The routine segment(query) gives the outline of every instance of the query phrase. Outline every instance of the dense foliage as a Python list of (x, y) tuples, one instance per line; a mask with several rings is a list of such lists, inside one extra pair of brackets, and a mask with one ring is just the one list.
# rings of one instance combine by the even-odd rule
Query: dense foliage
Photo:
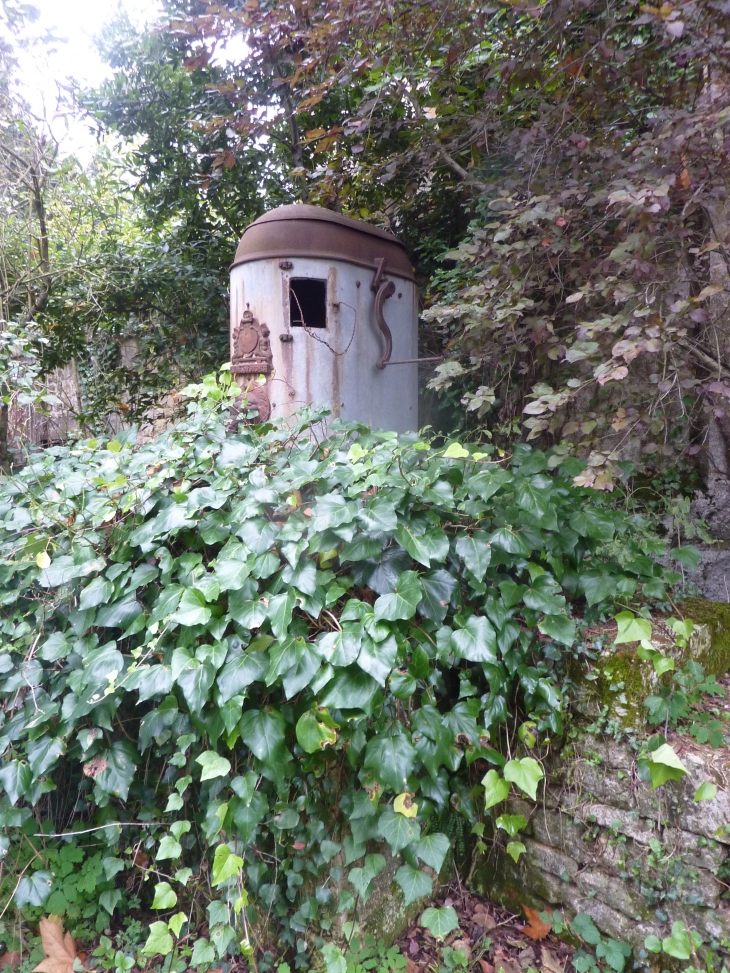
[(226, 433), (231, 388), (224, 377), (189, 388), (189, 418), (153, 443), (135, 448), (132, 437), (84, 441), (36, 453), (23, 470), (0, 485), (1, 708), (0, 839), (16, 867), (5, 872), (3, 892), (20, 906), (41, 907), (72, 920), (144, 904), (161, 912), (146, 947), (150, 954), (170, 952), (185, 923), (192, 940), (207, 917), (209, 934), (197, 939), (191, 962), (197, 965), (272, 941), (302, 949), (340, 913), (352, 920), (386, 860), (369, 842), (383, 841), (404, 858), (396, 877), (408, 902), (428, 893), (449, 849), (448, 821), (454, 813), (474, 824), (514, 786), (534, 798), (543, 770), (519, 743), (545, 745), (560, 728), (563, 660), (579, 650), (575, 616), (597, 617), (619, 599), (664, 599), (666, 576), (646, 551), (659, 549), (638, 523), (607, 507), (601, 494), (570, 484), (579, 462), (517, 444), (512, 455), (454, 443), (436, 450), (421, 439), (335, 424), (325, 439), (318, 415), (302, 415), (294, 426), (267, 425)]

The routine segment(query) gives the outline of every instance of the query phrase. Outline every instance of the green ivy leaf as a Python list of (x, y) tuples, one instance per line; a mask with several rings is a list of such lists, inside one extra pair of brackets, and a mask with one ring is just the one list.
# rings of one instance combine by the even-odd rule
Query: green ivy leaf
[(515, 784), (534, 801), (537, 797), (537, 786), (544, 777), (544, 773), (540, 765), (535, 759), (528, 757), (520, 759), (514, 759), (507, 762), (503, 771), (505, 780)]
[(714, 800), (717, 795), (717, 788), (715, 784), (709, 781), (704, 781), (699, 786), (693, 798), (694, 802), (709, 801)]
[(223, 884), (231, 878), (239, 875), (243, 867), (243, 859), (233, 853), (227, 845), (222, 844), (217, 847), (215, 852), (212, 872), (213, 884), (215, 886)]
[(26, 905), (38, 907), (42, 906), (50, 896), (54, 878), (48, 870), (38, 870), (29, 875), (21, 876), (14, 894), (14, 900), (16, 907), (20, 909)]
[(488, 541), (488, 534), (483, 531), (476, 531), (473, 535), (459, 537), (455, 545), (456, 552), (471, 573), (479, 580), (483, 580), (491, 560), (491, 547)]
[(397, 854), (401, 850), (420, 838), (420, 828), (415, 820), (407, 818), (388, 809), (382, 814), (378, 823), (378, 833), (387, 840), (391, 847), (393, 854)]
[(149, 956), (160, 955), (165, 956), (170, 954), (173, 949), (173, 940), (168, 928), (168, 924), (161, 921), (156, 921), (149, 926), (150, 933), (146, 942), (142, 949), (142, 953)]
[(490, 769), (482, 780), (482, 784), (485, 789), (485, 809), (488, 809), (504, 801), (508, 796), (510, 791), (510, 787), (508, 782), (500, 777), (497, 771)]
[(271, 765), (281, 753), (285, 736), (285, 721), (283, 716), (272, 709), (268, 708), (264, 710), (256, 709), (244, 712), (239, 724), (239, 732), (243, 741), (256, 757), (264, 763)]
[(416, 853), (421, 860), (438, 874), (440, 873), (445, 859), (451, 848), (451, 843), (449, 839), (445, 834), (437, 833), (431, 833), (422, 838), (416, 848)]
[(692, 944), (685, 923), (676, 920), (672, 925), (671, 935), (662, 940), (662, 948), (665, 953), (673, 958), (680, 960), (690, 960), (692, 953)]
[(315, 753), (327, 746), (333, 746), (337, 740), (337, 732), (320, 722), (312, 711), (303, 713), (296, 725), (296, 737), (303, 750), (307, 753)]
[(521, 841), (509, 841), (506, 847), (506, 851), (514, 861), (516, 864), (521, 856), (527, 851), (526, 847)]
[(158, 910), (173, 908), (177, 902), (177, 896), (170, 886), (168, 882), (160, 882), (155, 888), (154, 898), (151, 908)]
[(395, 879), (403, 893), (406, 906), (425, 896), (431, 896), (433, 892), (433, 883), (431, 878), (424, 872), (406, 863), (398, 869), (395, 875)]
[(176, 937), (179, 937), (182, 927), (187, 921), (187, 915), (183, 912), (179, 912), (168, 920), (168, 928), (173, 932)]
[(440, 908), (429, 908), (424, 911), (421, 917), (420, 922), (421, 927), (429, 930), (434, 937), (439, 940), (443, 940), (449, 934), (459, 927), (458, 917), (453, 907), (444, 907)]
[(451, 637), (451, 644), (454, 652), (458, 657), (472, 662), (497, 663), (497, 641), (494, 629), (486, 617), (473, 615), (467, 621), (464, 627), (454, 632)]
[(161, 839), (159, 848), (155, 860), (176, 859), (182, 855), (182, 845), (170, 835), (166, 835)]
[(497, 828), (505, 830), (512, 839), (527, 826), (527, 819), (521, 815), (515, 815), (503, 814), (498, 817), (496, 821)]
[(595, 946), (602, 941), (602, 937), (591, 916), (587, 914), (580, 913), (575, 916), (571, 923), (571, 926), (576, 935), (580, 937), (586, 944)]
[(651, 640), (652, 630), (652, 623), (647, 619), (635, 616), (632, 612), (626, 611), (614, 616), (618, 626), (618, 632), (615, 640), (615, 644), (646, 640)]
[(405, 785), (415, 766), (416, 751), (407, 735), (401, 731), (390, 735), (382, 734), (374, 737), (368, 742), (365, 753), (364, 768), (377, 780), (390, 790), (397, 793), (407, 789)]
[(214, 948), (206, 938), (195, 939), (193, 947), (193, 952), (190, 961), (190, 965), (194, 967), (211, 964), (215, 962), (216, 955)]
[(393, 593), (381, 595), (376, 601), (374, 607), (375, 620), (395, 621), (400, 619), (409, 620), (415, 613), (423, 594), (423, 590), (417, 574), (411, 570), (400, 573)]
[(686, 768), (671, 746), (665, 743), (656, 750), (647, 755), (647, 764), (651, 778), (654, 791), (669, 780), (679, 780), (688, 773)]
[(198, 756), (195, 761), (202, 766), (201, 781), (204, 781), (226, 776), (231, 770), (231, 765), (229, 760), (214, 751), (206, 751)]

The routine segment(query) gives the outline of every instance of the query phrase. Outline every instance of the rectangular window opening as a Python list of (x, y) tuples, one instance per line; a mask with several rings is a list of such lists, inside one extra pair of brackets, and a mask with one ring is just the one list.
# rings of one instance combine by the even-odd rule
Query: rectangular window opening
[(327, 321), (326, 309), (327, 305), (327, 284), (326, 280), (308, 278), (291, 278), (290, 283), (290, 326), (295, 327), (305, 326), (312, 329), (326, 329)]

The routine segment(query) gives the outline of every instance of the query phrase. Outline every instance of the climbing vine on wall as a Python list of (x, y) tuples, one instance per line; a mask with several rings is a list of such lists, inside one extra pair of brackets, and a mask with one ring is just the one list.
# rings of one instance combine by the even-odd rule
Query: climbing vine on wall
[[(14, 904), (75, 914), (68, 876), (86, 868), (107, 914), (128, 908), (132, 897), (159, 912), (145, 947), (149, 955), (171, 953), (181, 936), (195, 942), (193, 966), (275, 942), (304, 950), (330, 929), (335, 914), (354, 922), (390, 852), (402, 857), (395, 876), (407, 903), (429, 894), (450, 849), (443, 818), (457, 812), (473, 826), (511, 785), (534, 798), (543, 770), (518, 741), (544, 739), (561, 728), (560, 665), (576, 640), (576, 617), (604, 614), (615, 597), (661, 599), (670, 576), (640, 549), (641, 523), (607, 507), (603, 495), (571, 484), (578, 462), (516, 444), (512, 455), (456, 443), (438, 449), (414, 435), (400, 436), (334, 422), (326, 435), (318, 414), (302, 413), (290, 426), (262, 425), (227, 434), (227, 408), (236, 389), (224, 375), (188, 388), (189, 418), (154, 442), (136, 449), (132, 437), (86, 441), (39, 452), (23, 470), (0, 484), (0, 597), (3, 605), (0, 698), (0, 822), (8, 855), (27, 855)], [(71, 836), (76, 852), (57, 869), (59, 849)], [(503, 815), (496, 825), (514, 839), (520, 824)]]

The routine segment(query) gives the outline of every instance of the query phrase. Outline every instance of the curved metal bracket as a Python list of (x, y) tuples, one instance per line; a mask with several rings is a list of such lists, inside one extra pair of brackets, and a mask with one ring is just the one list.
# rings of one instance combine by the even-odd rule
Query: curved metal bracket
[(392, 335), (383, 313), (383, 307), (385, 300), (393, 296), (396, 289), (395, 283), (385, 278), (384, 274), (386, 259), (379, 257), (376, 261), (376, 273), (370, 289), (376, 291), (374, 314), (376, 322), (385, 340), (385, 350), (375, 365), (379, 370), (383, 370), (389, 362), (392, 351)]

